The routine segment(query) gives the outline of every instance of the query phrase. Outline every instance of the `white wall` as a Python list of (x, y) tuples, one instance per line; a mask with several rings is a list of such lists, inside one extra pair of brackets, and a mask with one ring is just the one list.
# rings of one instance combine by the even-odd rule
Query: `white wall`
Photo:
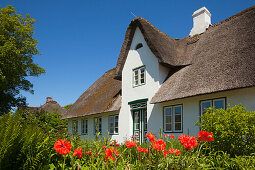
[[(94, 126), (94, 118), (102, 117), (102, 134), (100, 134), (99, 138), (106, 137), (107, 137), (108, 127), (108, 120), (109, 116), (113, 115), (117, 115), (120, 113), (116, 112), (109, 112), (107, 113), (102, 113), (88, 116), (84, 117), (81, 117), (73, 119), (69, 119), (68, 122), (68, 131), (71, 135), (72, 133), (72, 122), (75, 120), (79, 121), (78, 122), (78, 134), (82, 137), (80, 138), (85, 139), (87, 136), (87, 139), (91, 139), (91, 140), (95, 139)], [(87, 135), (81, 134), (82, 131), (81, 126), (81, 120), (83, 119), (88, 119), (88, 133)], [(119, 140), (119, 134), (113, 134), (111, 135), (110, 136), (111, 140)]]
[[(166, 106), (174, 105), (179, 104), (183, 104), (183, 133), (187, 134), (194, 135), (196, 136), (198, 131), (199, 131), (199, 127), (195, 126), (195, 122), (200, 120), (199, 119), (200, 113), (200, 108), (199, 103), (200, 105), (200, 100), (204, 100), (216, 98), (226, 97), (226, 103), (232, 107), (236, 105), (241, 104), (248, 108), (248, 110), (253, 111), (255, 111), (255, 87), (250, 87), (252, 88), (246, 88), (233, 90), (222, 92), (215, 93), (186, 98), (168, 102), (163, 102), (165, 103), (158, 104), (158, 110), (154, 112), (157, 113), (151, 117), (153, 121), (149, 122), (153, 124), (153, 129), (158, 129), (158, 131), (161, 126), (163, 130), (163, 107)], [(180, 133), (172, 133), (177, 136), (176, 137), (180, 135)]]
[[(154, 54), (150, 50), (139, 28), (137, 28), (134, 35), (131, 45), (122, 73), (122, 104), (119, 117), (120, 127), (120, 141), (124, 141), (132, 135), (133, 131), (133, 123), (132, 116), (128, 102), (136, 100), (148, 98), (150, 102), (150, 100), (158, 90), (161, 84), (165, 79), (168, 73), (168, 69), (164, 67), (159, 65), (158, 61)], [(145, 65), (145, 74), (146, 84), (141, 86), (133, 87), (133, 69)], [(148, 103), (147, 104), (147, 119), (150, 119), (151, 114), (158, 114), (153, 112), (159, 110), (153, 107), (158, 107)], [(142, 43), (143, 47), (136, 50), (134, 49), (138, 43)], [(148, 124), (148, 130), (152, 130), (153, 124)]]

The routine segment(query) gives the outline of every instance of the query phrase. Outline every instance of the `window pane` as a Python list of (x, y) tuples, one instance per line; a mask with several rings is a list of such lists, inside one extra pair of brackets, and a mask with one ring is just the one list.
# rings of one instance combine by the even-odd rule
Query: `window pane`
[(172, 108), (165, 108), (165, 115), (172, 115)]
[(144, 84), (145, 83), (144, 79), (141, 79), (141, 84)]
[(166, 124), (165, 129), (166, 127), (165, 131), (171, 131), (171, 124)]
[(181, 122), (181, 115), (175, 115), (175, 122)]
[(101, 134), (102, 130), (102, 118), (99, 118), (99, 131)]
[(210, 107), (211, 107), (211, 101), (205, 101), (207, 102), (202, 102), (201, 105), (201, 112), (202, 114), (205, 113), (206, 109)]
[(221, 100), (214, 100), (214, 107), (217, 109), (221, 109), (219, 108), (225, 109), (225, 104), (224, 99), (219, 99)]
[(135, 85), (138, 85), (138, 80), (136, 80), (135, 83)]
[(175, 114), (181, 114), (182, 112), (181, 106), (176, 106), (178, 107), (174, 107), (174, 110)]
[(109, 116), (109, 133), (113, 134), (114, 132), (114, 117), (113, 116)]
[(88, 131), (88, 120), (86, 120), (85, 123), (85, 132), (87, 135)]
[(145, 69), (143, 68), (141, 68), (140, 71), (141, 74), (144, 74)]
[(139, 123), (135, 123), (135, 130), (139, 130)]
[(171, 117), (172, 116), (167, 116), (165, 117), (166, 119), (166, 123), (171, 123), (172, 122)]
[(181, 123), (175, 123), (175, 130), (177, 131), (181, 131)]

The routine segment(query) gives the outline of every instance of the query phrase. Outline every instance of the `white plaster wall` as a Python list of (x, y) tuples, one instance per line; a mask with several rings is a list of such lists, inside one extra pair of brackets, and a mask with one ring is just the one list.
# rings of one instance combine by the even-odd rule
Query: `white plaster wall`
[[(106, 137), (107, 137), (108, 127), (108, 119), (110, 115), (117, 115), (120, 113), (116, 112), (109, 112), (107, 113), (102, 113), (94, 115), (90, 115), (85, 117), (81, 117), (74, 119), (69, 119), (68, 122), (68, 131), (71, 135), (72, 133), (72, 124), (73, 120), (78, 120), (78, 133), (81, 137), (81, 139), (86, 139), (86, 138), (91, 140), (95, 139), (94, 126), (94, 118), (102, 117), (102, 134), (99, 135), (99, 138)], [(81, 134), (81, 120), (83, 119), (87, 119), (88, 121), (88, 133), (87, 135)], [(119, 134), (112, 134), (114, 135), (110, 135), (110, 139), (113, 140), (119, 140)]]
[[(236, 105), (241, 104), (248, 108), (248, 110), (253, 111), (255, 111), (255, 87), (250, 87), (252, 88), (246, 88), (233, 90), (222, 92), (215, 93), (186, 98), (187, 99), (182, 99), (158, 104), (159, 108), (159, 114), (157, 114), (157, 118), (160, 119), (160, 126), (163, 127), (163, 107), (166, 106), (174, 105), (179, 104), (183, 104), (183, 133), (196, 136), (199, 131), (199, 127), (195, 126), (195, 121), (199, 121), (200, 111), (200, 105), (199, 107), (200, 100), (204, 100), (216, 98), (226, 97), (226, 103), (232, 107)], [(177, 137), (182, 133), (172, 133)], [(158, 125), (154, 125), (153, 124), (154, 128), (159, 128), (159, 124)]]
[[(149, 48), (139, 28), (137, 28), (135, 32), (127, 58), (122, 71), (122, 104), (119, 117), (120, 127), (120, 141), (124, 141), (128, 139), (132, 135), (133, 131), (133, 123), (132, 116), (128, 102), (140, 99), (148, 98), (150, 102), (150, 100), (158, 90), (162, 82), (168, 74), (168, 70), (162, 66), (158, 65), (158, 60)], [(147, 107), (148, 130), (153, 130), (152, 126), (153, 127), (160, 122), (156, 115), (159, 114), (157, 107), (152, 104), (150, 105), (148, 101)], [(137, 87), (133, 87), (133, 69), (145, 65), (145, 74), (146, 84)], [(143, 47), (137, 50), (134, 49), (138, 43), (142, 43)], [(155, 115), (153, 117), (154, 121), (151, 124), (151, 115)]]

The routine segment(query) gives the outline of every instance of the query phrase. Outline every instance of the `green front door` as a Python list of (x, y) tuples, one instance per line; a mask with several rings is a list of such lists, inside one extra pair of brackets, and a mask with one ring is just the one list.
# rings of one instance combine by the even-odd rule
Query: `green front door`
[(136, 141), (141, 143), (145, 142), (147, 138), (145, 136), (147, 132), (147, 109), (145, 108), (141, 109), (137, 109), (132, 111), (133, 115), (133, 136)]

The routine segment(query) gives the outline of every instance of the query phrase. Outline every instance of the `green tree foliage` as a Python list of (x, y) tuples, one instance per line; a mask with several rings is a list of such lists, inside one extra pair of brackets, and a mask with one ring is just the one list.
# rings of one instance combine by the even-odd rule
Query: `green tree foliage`
[(73, 104), (69, 104), (63, 107), (64, 108), (68, 111)]
[(205, 131), (211, 131), (214, 135), (214, 141), (210, 143), (212, 148), (216, 151), (223, 151), (229, 154), (233, 157), (235, 155), (250, 155), (255, 152), (255, 111), (248, 111), (244, 106), (238, 105), (231, 108), (227, 108), (226, 110), (222, 109), (217, 109), (209, 108), (206, 113), (202, 115), (201, 120), (201, 129)]
[(32, 37), (34, 33), (34, 26), (35, 20), (28, 15), (24, 17), (22, 15), (18, 14), (14, 7), (10, 6), (10, 5), (0, 9), (0, 114), (6, 113), (13, 107), (25, 104), (25, 98), (19, 95), (21, 90), (28, 91), (33, 93), (31, 82), (27, 80), (27, 76), (38, 76), (46, 71), (33, 61), (33, 56), (39, 54), (37, 47), (38, 41)]

